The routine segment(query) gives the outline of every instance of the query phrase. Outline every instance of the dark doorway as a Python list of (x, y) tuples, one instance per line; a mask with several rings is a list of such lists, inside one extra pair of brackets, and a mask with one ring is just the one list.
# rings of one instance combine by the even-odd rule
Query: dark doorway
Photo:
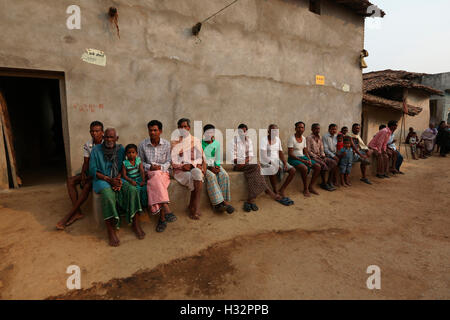
[(0, 76), (0, 90), (5, 98), (11, 125), (18, 173), (24, 186), (29, 186), (50, 183), (57, 183), (65, 181), (66, 175), (66, 163), (61, 113), (60, 84), (58, 79)]

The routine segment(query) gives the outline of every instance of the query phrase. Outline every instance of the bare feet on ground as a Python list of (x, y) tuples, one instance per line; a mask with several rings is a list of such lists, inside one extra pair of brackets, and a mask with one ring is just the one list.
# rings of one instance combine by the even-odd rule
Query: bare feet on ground
[(117, 236), (116, 230), (115, 230), (112, 228), (108, 228), (109, 245), (114, 247), (118, 247), (120, 245), (120, 241), (118, 237)]
[(56, 229), (59, 230), (63, 230), (65, 229), (65, 225), (64, 221), (60, 220), (62, 221), (59, 221), (56, 225)]
[(133, 222), (132, 228), (138, 239), (141, 240), (145, 238), (145, 233), (140, 226), (140, 223), (136, 220), (137, 218), (136, 216)]
[(80, 212), (78, 212), (70, 218), (65, 225), (65, 226), (69, 226), (74, 223), (74, 222), (83, 218), (84, 218), (84, 215)]

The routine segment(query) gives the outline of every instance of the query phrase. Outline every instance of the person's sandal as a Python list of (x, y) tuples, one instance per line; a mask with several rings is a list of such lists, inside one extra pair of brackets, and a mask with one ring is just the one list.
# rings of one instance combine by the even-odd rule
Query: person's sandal
[(373, 184), (370, 182), (371, 181), (366, 178), (361, 178), (360, 180), (365, 183), (371, 185)]
[(252, 210), (252, 205), (250, 203), (246, 202), (244, 202), (244, 206), (243, 207), (244, 211), (249, 212)]
[(232, 214), (235, 210), (233, 206), (229, 205), (226, 206), (226, 211), (228, 214)]
[(223, 202), (219, 204), (214, 206), (214, 210), (217, 212), (221, 213), (225, 211), (227, 208), (226, 206)]
[(286, 197), (287, 201), (289, 204), (290, 205), (294, 205), (294, 201), (288, 197)]
[(254, 211), (258, 211), (259, 209), (257, 205), (255, 204), (251, 204), (251, 209)]
[(177, 217), (171, 212), (172, 213), (167, 213), (165, 216), (165, 220), (168, 222), (173, 222), (177, 220)]
[(286, 198), (279, 199), (281, 200), (275, 200), (278, 202), (286, 206), (289, 206), (290, 204), (289, 200), (285, 197)]
[(156, 228), (156, 232), (162, 233), (160, 232), (162, 232), (166, 229), (167, 225), (167, 222), (165, 221), (161, 221), (159, 218), (158, 223)]

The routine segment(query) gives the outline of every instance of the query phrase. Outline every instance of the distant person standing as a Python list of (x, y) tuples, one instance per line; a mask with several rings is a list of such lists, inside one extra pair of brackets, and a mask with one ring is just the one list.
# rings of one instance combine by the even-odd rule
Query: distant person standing
[(441, 157), (446, 157), (446, 156), (450, 151), (450, 130), (446, 122), (447, 121), (442, 121), (439, 126), (438, 130), (438, 134), (436, 140), (437, 145), (438, 144), (439, 148), (439, 152)]

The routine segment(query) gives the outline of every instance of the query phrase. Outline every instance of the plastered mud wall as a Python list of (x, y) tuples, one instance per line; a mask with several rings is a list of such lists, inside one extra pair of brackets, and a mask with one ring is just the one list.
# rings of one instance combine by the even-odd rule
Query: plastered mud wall
[[(66, 142), (69, 146), (69, 163), (72, 173), (80, 168), (82, 160), (81, 145), (89, 139), (88, 126), (93, 119), (118, 129), (121, 143), (137, 143), (147, 136), (146, 123), (152, 119), (160, 119), (164, 125), (164, 137), (169, 138), (178, 118), (185, 117), (213, 124), (225, 132), (225, 128), (235, 128), (242, 122), (255, 129), (266, 128), (269, 123), (278, 123), (284, 147), (296, 121), (303, 120), (307, 125), (307, 135), (313, 122), (321, 122), (324, 132), (330, 122), (348, 126), (361, 120), (362, 74), (359, 65), (359, 55), (364, 39), (364, 19), (348, 9), (331, 1), (322, 1), (321, 15), (311, 13), (307, 0), (242, 0), (203, 25), (198, 38), (191, 35), (191, 27), (229, 3), (222, 0), (124, 0), (120, 1), (92, 0), (0, 0), (0, 67), (60, 71), (65, 73), (65, 85), (67, 105)], [(100, 66), (84, 62), (80, 58), (87, 48), (102, 50), (106, 56), (106, 66)], [(69, 30), (66, 25), (67, 9), (71, 5), (78, 5), (81, 10), (81, 30)], [(119, 14), (120, 40), (106, 15), (110, 6), (117, 7)], [(325, 77), (325, 85), (316, 85), (316, 74)]]

